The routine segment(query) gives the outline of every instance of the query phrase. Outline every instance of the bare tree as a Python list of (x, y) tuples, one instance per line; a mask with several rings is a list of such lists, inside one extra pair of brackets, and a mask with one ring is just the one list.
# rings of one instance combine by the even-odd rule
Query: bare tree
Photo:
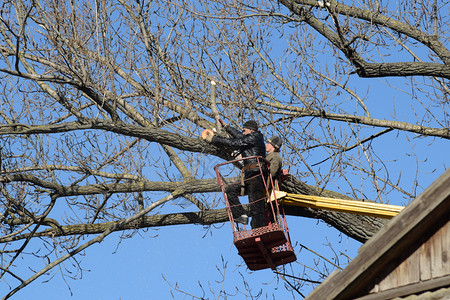
[[(212, 166), (219, 162), (232, 159), (232, 152), (209, 144), (199, 138), (202, 129), (217, 127), (211, 104), (211, 80), (216, 82), (217, 109), (223, 120), (236, 127), (249, 118), (258, 120), (264, 133), (281, 135), (284, 140), (284, 158), (291, 174), (281, 189), (294, 193), (386, 202), (394, 195), (410, 202), (423, 188), (420, 173), (426, 162), (414, 155), (414, 148), (430, 144), (439, 145), (449, 139), (449, 103), (450, 53), (448, 46), (449, 4), (437, 1), (411, 1), (399, 4), (393, 1), (365, 1), (351, 6), (334, 1), (297, 0), (265, 1), (108, 1), (104, 0), (68, 2), (49, 0), (6, 0), (1, 7), (0, 43), (1, 105), (0, 109), (1, 159), (1, 279), (13, 288), (3, 297), (9, 297), (52, 268), (76, 255), (114, 231), (124, 232), (128, 238), (141, 229), (181, 224), (214, 224), (228, 221)], [(381, 219), (303, 208), (287, 208), (288, 215), (320, 219), (353, 239), (364, 242), (385, 224)], [(400, 139), (397, 160), (408, 154), (415, 158), (415, 180), (401, 181), (401, 170), (391, 171), (381, 152), (385, 138)], [(44, 256), (48, 262), (30, 276), (18, 273), (15, 268), (15, 260), (26, 253), (30, 260)], [(393, 99), (375, 99), (370, 87), (376, 84), (404, 97), (399, 104)], [(28, 250), (31, 240), (39, 240), (49, 252), (38, 255)], [(444, 163), (434, 167), (438, 173), (446, 168)], [(197, 208), (184, 208), (187, 201)]]

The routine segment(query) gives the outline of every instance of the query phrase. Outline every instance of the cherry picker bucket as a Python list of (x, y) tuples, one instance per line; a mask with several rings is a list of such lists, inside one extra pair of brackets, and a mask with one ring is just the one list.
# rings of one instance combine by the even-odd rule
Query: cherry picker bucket
[[(214, 169), (225, 200), (226, 207), (233, 233), (233, 242), (237, 249), (239, 254), (244, 260), (250, 270), (257, 270), (269, 268), (275, 270), (277, 266), (283, 265), (295, 261), (296, 257), (289, 238), (289, 232), (283, 208), (279, 206), (278, 201), (274, 192), (274, 183), (269, 170), (270, 163), (264, 158), (257, 156), (242, 158), (216, 165)], [(230, 203), (229, 197), (232, 191), (241, 190), (247, 190), (251, 180), (258, 180), (261, 189), (263, 189), (263, 193), (259, 193), (263, 197), (255, 199), (248, 195), (250, 207), (256, 204), (264, 203), (265, 211), (265, 218), (263, 226), (255, 228), (249, 228), (245, 225), (237, 224), (233, 213), (240, 204)], [(242, 173), (252, 167), (252, 176), (248, 177)], [(242, 206), (239, 211), (243, 211)]]

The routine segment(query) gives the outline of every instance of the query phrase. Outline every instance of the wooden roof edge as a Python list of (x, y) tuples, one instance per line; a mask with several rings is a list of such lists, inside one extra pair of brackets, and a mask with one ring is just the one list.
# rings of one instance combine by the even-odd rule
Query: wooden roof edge
[[(447, 289), (450, 293), (450, 275), (440, 277), (418, 282), (403, 286), (399, 287), (392, 288), (375, 294), (371, 294), (363, 296), (356, 300), (370, 300), (389, 299), (393, 299), (397, 297), (401, 297), (405, 295), (415, 295), (419, 297), (418, 299), (422, 299), (420, 294), (432, 291), (431, 293), (437, 292), (439, 295), (443, 289)], [(440, 299), (442, 298), (436, 297), (430, 297), (430, 299)]]
[(435, 231), (447, 221), (450, 213), (450, 168), (436, 180), (401, 212), (387, 223), (384, 227), (361, 247), (358, 254), (349, 264), (346, 268), (328, 280), (326, 280), (309, 294), (305, 299), (309, 300), (342, 299), (350, 299), (356, 296), (358, 291), (369, 289), (369, 285), (375, 281), (380, 272), (392, 262), (396, 262), (398, 258), (403, 256), (405, 251), (411, 251), (414, 243), (426, 233), (431, 230)]

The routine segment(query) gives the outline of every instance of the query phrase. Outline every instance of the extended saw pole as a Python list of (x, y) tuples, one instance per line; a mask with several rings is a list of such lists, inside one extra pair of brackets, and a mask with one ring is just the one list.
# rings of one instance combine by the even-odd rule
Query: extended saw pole
[(397, 215), (404, 207), (400, 206), (384, 204), (373, 202), (357, 201), (353, 200), (339, 199), (297, 194), (292, 194), (279, 191), (272, 191), (280, 204), (288, 206), (293, 206), (308, 207), (335, 211), (383, 218), (391, 218)]

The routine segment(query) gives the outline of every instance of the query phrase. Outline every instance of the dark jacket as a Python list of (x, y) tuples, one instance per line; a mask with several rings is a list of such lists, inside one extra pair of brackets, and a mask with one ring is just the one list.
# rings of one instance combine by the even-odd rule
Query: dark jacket
[[(264, 158), (266, 154), (264, 137), (262, 133), (258, 131), (253, 132), (249, 134), (245, 135), (239, 130), (230, 126), (226, 126), (225, 129), (230, 135), (230, 138), (222, 137), (216, 135), (212, 138), (211, 143), (215, 145), (222, 145), (230, 148), (234, 150), (238, 150), (243, 158), (254, 156), (260, 156)], [(249, 159), (243, 161), (245, 166), (258, 163), (256, 159)]]

